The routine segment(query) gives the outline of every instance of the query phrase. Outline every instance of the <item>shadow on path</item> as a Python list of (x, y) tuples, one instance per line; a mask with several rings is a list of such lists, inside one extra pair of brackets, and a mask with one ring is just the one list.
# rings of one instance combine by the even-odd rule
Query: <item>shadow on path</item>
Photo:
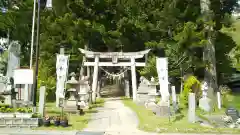
[(108, 85), (103, 88), (102, 89), (100, 93), (101, 97), (104, 98), (108, 98), (115, 97), (116, 98), (117, 97), (121, 97), (125, 96), (124, 90), (123, 90), (117, 85)]

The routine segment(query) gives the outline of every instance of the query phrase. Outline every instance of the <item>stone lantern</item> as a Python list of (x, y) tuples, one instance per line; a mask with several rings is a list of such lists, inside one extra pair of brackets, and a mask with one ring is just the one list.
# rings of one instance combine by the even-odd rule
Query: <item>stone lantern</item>
[(70, 74), (71, 78), (71, 79), (67, 81), (67, 86), (68, 84), (69, 88), (67, 91), (69, 93), (69, 97), (66, 101), (65, 99), (64, 109), (65, 111), (70, 112), (74, 112), (78, 113), (79, 112), (77, 102), (78, 104), (78, 90), (77, 90), (79, 87), (79, 82), (75, 79), (75, 75), (76, 76), (74, 72)]
[(149, 101), (151, 102), (155, 102), (156, 100), (156, 96), (158, 95), (157, 90), (157, 88), (156, 88), (158, 84), (159, 83), (155, 82), (155, 80), (152, 76), (151, 80), (148, 85), (149, 89), (148, 93)]
[(79, 109), (88, 108), (88, 104), (89, 94), (88, 95), (89, 89), (89, 85), (87, 80), (81, 80), (79, 83), (79, 88), (78, 95), (79, 97), (78, 106), (81, 108)]

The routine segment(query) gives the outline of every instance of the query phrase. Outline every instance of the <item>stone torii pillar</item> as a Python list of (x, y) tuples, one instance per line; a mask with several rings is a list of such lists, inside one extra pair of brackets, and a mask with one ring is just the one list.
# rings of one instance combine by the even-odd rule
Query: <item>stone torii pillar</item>
[(96, 101), (96, 93), (97, 89), (98, 77), (98, 72), (99, 60), (99, 56), (97, 55), (95, 56), (94, 67), (93, 77), (92, 84), (92, 100), (94, 104)]
[(132, 87), (133, 97), (133, 101), (136, 101), (137, 95), (137, 88), (136, 75), (135, 58), (131, 58), (131, 69), (132, 83)]

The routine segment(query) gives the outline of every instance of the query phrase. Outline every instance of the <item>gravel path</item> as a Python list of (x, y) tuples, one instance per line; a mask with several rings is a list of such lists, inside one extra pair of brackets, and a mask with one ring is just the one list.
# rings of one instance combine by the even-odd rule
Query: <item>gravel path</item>
[(110, 131), (114, 131), (114, 132), (126, 130), (128, 131), (135, 132), (137, 131), (138, 121), (137, 117), (133, 111), (129, 108), (124, 106), (124, 105), (120, 99), (118, 98), (109, 98), (105, 100), (105, 104), (104, 107), (98, 109), (98, 113), (94, 114), (88, 126), (84, 131), (98, 131), (103, 132)]

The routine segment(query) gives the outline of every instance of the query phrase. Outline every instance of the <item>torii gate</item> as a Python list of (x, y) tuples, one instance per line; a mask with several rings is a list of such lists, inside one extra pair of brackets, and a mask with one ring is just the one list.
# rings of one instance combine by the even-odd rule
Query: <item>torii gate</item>
[[(95, 52), (86, 50), (79, 48), (80, 52), (85, 55), (86, 58), (94, 58), (94, 62), (85, 62), (84, 61), (83, 66), (94, 66), (93, 78), (92, 85), (92, 98), (93, 102), (95, 102), (96, 96), (97, 82), (98, 74), (98, 70), (99, 66), (121, 66), (125, 67), (127, 66), (131, 66), (132, 85), (133, 97), (133, 101), (136, 101), (137, 91), (136, 71), (136, 66), (139, 67), (143, 67), (147, 64), (144, 62), (136, 62), (135, 59), (143, 58), (144, 56), (145, 55), (149, 53), (150, 49), (144, 50), (145, 51), (133, 52)], [(112, 62), (100, 62), (100, 58), (104, 59), (108, 59), (111, 58), (112, 60)], [(128, 62), (118, 62), (118, 59), (127, 60), (131, 60)]]

